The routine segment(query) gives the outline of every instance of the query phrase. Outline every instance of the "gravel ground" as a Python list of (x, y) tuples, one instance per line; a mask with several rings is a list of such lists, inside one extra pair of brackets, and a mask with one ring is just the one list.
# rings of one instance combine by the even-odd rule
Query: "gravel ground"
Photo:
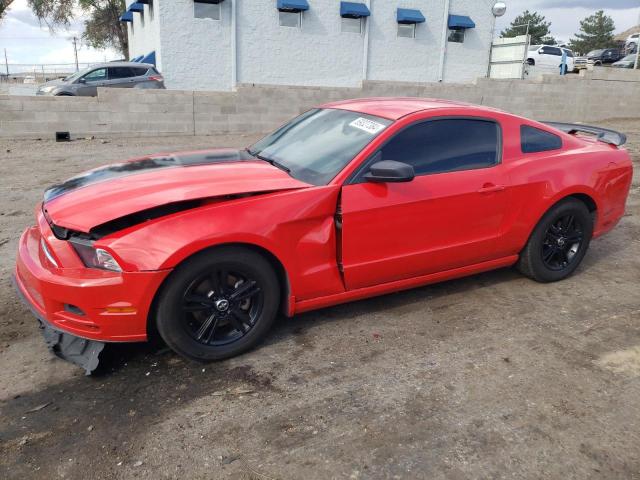
[[(640, 186), (637, 172), (626, 216), (616, 230), (594, 243), (577, 275), (559, 284), (540, 285), (506, 269), (280, 320), (262, 347), (238, 358), (205, 366), (189, 363), (167, 351), (139, 344), (111, 349), (106, 373), (87, 379), (78, 368), (50, 356), (28, 311), (19, 302), (9, 283), (19, 233), (33, 222), (33, 209), (46, 186), (93, 166), (140, 154), (215, 146), (242, 146), (254, 139), (240, 136), (86, 140), (60, 144), (49, 141), (0, 141), (0, 419), (0, 478), (178, 478), (286, 479), (369, 478), (604, 478), (640, 478)], [(637, 169), (640, 165), (640, 121), (622, 120), (606, 124), (628, 134)]]

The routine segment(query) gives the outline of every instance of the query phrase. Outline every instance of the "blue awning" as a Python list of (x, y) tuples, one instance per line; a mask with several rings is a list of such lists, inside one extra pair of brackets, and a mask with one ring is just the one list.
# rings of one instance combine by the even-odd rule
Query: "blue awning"
[(129, 12), (136, 12), (143, 13), (144, 11), (144, 4), (140, 2), (135, 2), (131, 4), (128, 9)]
[(397, 22), (403, 24), (411, 24), (424, 23), (426, 20), (421, 11), (416, 9), (397, 8)]
[(340, 13), (341, 17), (352, 18), (356, 18), (367, 17), (371, 15), (369, 8), (364, 3), (346, 2), (342, 1), (340, 5)]
[(133, 14), (134, 13), (126, 11), (128, 12), (124, 12), (119, 18), (120, 21), (123, 22), (133, 22)]
[(307, 0), (277, 0), (277, 9), (281, 11), (297, 12), (306, 11), (310, 8)]
[(143, 57), (139, 62), (140, 63), (144, 63), (156, 65), (156, 53), (157, 52), (153, 51), (152, 52)]
[(449, 15), (448, 24), (449, 29), (456, 30), (460, 30), (472, 28), (475, 28), (476, 26), (472, 19), (468, 16), (454, 15)]

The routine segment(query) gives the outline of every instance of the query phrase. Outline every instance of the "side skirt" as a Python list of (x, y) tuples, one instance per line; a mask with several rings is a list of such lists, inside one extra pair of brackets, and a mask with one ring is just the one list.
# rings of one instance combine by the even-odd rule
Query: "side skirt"
[(513, 255), (508, 257), (459, 268), (387, 283), (359, 289), (352, 290), (333, 295), (300, 301), (295, 304), (294, 309), (295, 314), (301, 313), (330, 306), (380, 295), (409, 289), (439, 282), (463, 277), (487, 271), (510, 266), (516, 263), (518, 259), (518, 255)]

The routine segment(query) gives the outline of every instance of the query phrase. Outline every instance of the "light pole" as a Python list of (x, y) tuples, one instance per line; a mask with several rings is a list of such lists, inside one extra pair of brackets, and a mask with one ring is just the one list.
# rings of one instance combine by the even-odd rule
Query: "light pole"
[(493, 42), (495, 34), (495, 28), (498, 17), (502, 17), (506, 12), (507, 7), (505, 2), (499, 1), (494, 4), (492, 8), (493, 20), (491, 33), (490, 44), (489, 59), (487, 71), (487, 77), (489, 78), (491, 74), (491, 66), (493, 50)]

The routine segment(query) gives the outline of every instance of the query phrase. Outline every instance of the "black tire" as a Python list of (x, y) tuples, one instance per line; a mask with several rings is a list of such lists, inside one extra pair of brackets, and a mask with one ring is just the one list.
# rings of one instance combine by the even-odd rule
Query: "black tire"
[(527, 65), (531, 66), (535, 66), (535, 60), (531, 58), (528, 58), (526, 62), (527, 64)]
[[(158, 332), (167, 345), (177, 353), (189, 359), (205, 362), (231, 357), (251, 349), (263, 339), (275, 320), (280, 302), (280, 286), (276, 275), (269, 261), (260, 254), (249, 249), (235, 246), (227, 246), (200, 253), (188, 259), (174, 270), (160, 292), (156, 312), (156, 323)], [(223, 300), (227, 301), (226, 308), (222, 310)]]
[[(562, 201), (551, 208), (542, 218), (531, 235), (524, 249), (521, 253), (517, 267), (522, 274), (539, 282), (546, 283), (562, 280), (573, 274), (586, 254), (593, 234), (593, 219), (591, 214), (584, 203), (574, 198), (570, 198)], [(571, 225), (566, 225), (568, 221), (572, 221)]]

